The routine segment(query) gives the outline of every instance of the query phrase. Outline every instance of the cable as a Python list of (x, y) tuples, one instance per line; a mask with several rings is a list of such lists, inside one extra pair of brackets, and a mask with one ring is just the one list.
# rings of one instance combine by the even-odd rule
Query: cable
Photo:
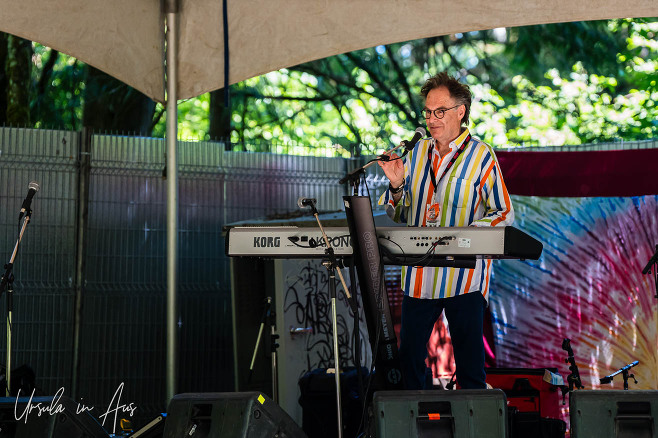
[(431, 261), (431, 258), (436, 255), (436, 246), (443, 245), (445, 241), (454, 239), (454, 236), (444, 236), (431, 243), (431, 245), (423, 255), (419, 256), (409, 256), (405, 254), (403, 249), (398, 243), (388, 239), (380, 238), (397, 246), (402, 254), (401, 256), (395, 255), (387, 248), (380, 244), (380, 251), (385, 254), (386, 259), (392, 262), (392, 264), (410, 266), (421, 266), (419, 267), (434, 266), (428, 263), (424, 263)]

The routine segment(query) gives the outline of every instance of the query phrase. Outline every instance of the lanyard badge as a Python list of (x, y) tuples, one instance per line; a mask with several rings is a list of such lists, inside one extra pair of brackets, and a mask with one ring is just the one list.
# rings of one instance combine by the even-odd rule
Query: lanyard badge
[(433, 203), (435, 204), (427, 204), (426, 213), (426, 222), (431, 224), (435, 224), (439, 220), (440, 214), (440, 207), (438, 203)]

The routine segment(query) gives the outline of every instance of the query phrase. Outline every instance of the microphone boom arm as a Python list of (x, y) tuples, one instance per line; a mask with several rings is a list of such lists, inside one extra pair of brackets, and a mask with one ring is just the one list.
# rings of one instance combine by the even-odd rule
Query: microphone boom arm
[(600, 384), (606, 384), (612, 382), (614, 376), (618, 375), (618, 374), (622, 373), (623, 378), (624, 382), (624, 390), (628, 390), (628, 377), (632, 377), (637, 385), (637, 381), (635, 378), (634, 374), (629, 374), (629, 370), (633, 367), (639, 364), (639, 361), (635, 361), (630, 363), (611, 374), (600, 379)]
[(339, 184), (344, 184), (349, 181), (354, 188), (354, 193), (358, 192), (358, 186), (361, 175), (365, 173), (365, 169), (378, 161), (391, 161), (389, 155), (402, 147), (406, 148), (404, 152), (400, 157), (394, 159), (400, 159), (406, 156), (410, 150), (412, 150), (418, 140), (419, 140), (426, 135), (426, 130), (420, 127), (416, 129), (416, 130), (413, 138), (409, 141), (405, 140), (401, 142), (395, 147), (385, 152), (364, 165), (353, 170), (339, 180)]

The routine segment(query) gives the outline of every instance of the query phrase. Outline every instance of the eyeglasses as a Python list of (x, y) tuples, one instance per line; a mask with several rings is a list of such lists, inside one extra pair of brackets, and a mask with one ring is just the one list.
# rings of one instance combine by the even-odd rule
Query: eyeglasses
[(456, 108), (457, 108), (462, 105), (460, 104), (457, 105), (450, 108), (439, 108), (432, 110), (431, 110), (427, 108), (423, 108), (421, 112), (425, 119), (429, 119), (433, 113), (437, 119), (442, 119), (444, 116), (446, 111)]

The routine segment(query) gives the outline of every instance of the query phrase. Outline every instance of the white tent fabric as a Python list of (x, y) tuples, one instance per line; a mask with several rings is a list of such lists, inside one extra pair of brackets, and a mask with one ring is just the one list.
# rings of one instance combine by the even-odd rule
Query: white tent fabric
[[(545, 23), (629, 17), (658, 16), (657, 0), (584, 0), (576, 2), (568, 0), (470, 0), (465, 2), (438, 0), (228, 0), (230, 71), (230, 83), (308, 61), (372, 46), (467, 31)], [(164, 17), (159, 0), (62, 0), (58, 1), (30, 0), (0, 0), (0, 30), (38, 42), (66, 53), (94, 66), (132, 86), (157, 101), (164, 101), (163, 27)], [(224, 86), (224, 50), (221, 0), (180, 0), (178, 54), (178, 99), (196, 96)]]

